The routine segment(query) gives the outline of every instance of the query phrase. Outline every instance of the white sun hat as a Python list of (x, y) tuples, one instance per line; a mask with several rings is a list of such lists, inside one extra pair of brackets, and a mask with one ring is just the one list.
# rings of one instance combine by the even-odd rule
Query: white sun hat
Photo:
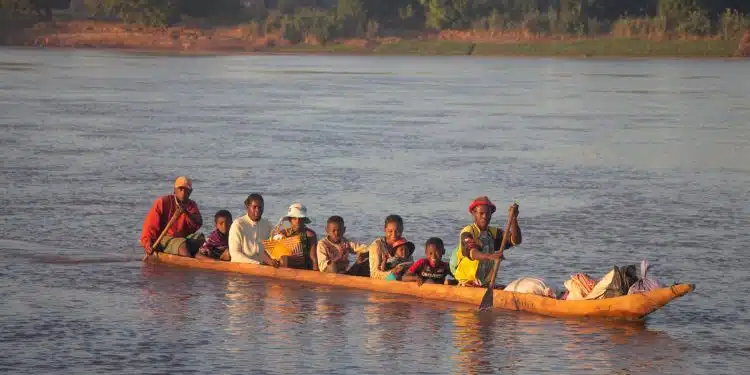
[(312, 222), (307, 215), (307, 207), (300, 203), (294, 203), (289, 206), (287, 215), (283, 217), (283, 220), (287, 220), (291, 218), (297, 218), (304, 219), (306, 224)]

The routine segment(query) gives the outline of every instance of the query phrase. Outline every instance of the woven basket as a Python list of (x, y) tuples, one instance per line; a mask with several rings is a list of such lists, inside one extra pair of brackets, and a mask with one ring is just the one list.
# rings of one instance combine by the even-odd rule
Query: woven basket
[(294, 236), (277, 240), (264, 240), (263, 243), (266, 251), (271, 258), (278, 261), (282, 256), (301, 257), (303, 256), (302, 251), (301, 235), (296, 235)]

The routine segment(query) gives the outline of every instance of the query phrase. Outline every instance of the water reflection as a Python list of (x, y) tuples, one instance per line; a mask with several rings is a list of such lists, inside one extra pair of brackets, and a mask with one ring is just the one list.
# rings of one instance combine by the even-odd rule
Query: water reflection
[(198, 356), (203, 356), (202, 347), (203, 343), (195, 337), (196, 328), (200, 327), (200, 311), (196, 311), (196, 306), (204, 306), (198, 297), (193, 273), (181, 269), (150, 264), (145, 264), (140, 269), (141, 286), (138, 304), (140, 308), (138, 316), (140, 320), (137, 356), (144, 363), (168, 363), (174, 372), (195, 367)]
[(453, 358), (460, 373), (471, 374), (482, 374), (495, 373), (499, 371), (510, 374), (516, 373), (515, 368), (515, 353), (518, 349), (518, 341), (515, 323), (513, 319), (503, 320), (501, 329), (497, 331), (498, 318), (491, 314), (479, 313), (474, 310), (457, 310), (451, 313), (454, 320), (454, 334), (453, 339), (457, 352)]
[(313, 349), (316, 355), (327, 357), (332, 361), (343, 364), (350, 362), (352, 357), (348, 341), (349, 323), (359, 323), (347, 311), (351, 311), (341, 298), (337, 298), (330, 293), (322, 293), (315, 303), (312, 334), (315, 339), (315, 345)]
[(395, 329), (389, 324), (400, 325), (399, 319), (391, 316), (390, 313), (402, 313), (393, 303), (399, 298), (380, 294), (371, 294), (366, 296), (366, 303), (363, 310), (364, 314), (365, 327), (364, 328), (367, 334), (364, 344), (365, 351), (371, 353), (382, 353), (385, 348), (398, 348), (396, 342), (388, 341)]
[[(184, 333), (200, 325), (220, 323), (229, 340), (213, 344), (217, 358), (225, 356), (244, 356), (249, 348), (263, 346), (262, 363), (280, 373), (294, 372), (301, 368), (322, 372), (343, 366), (355, 370), (389, 365), (392, 371), (414, 371), (415, 361), (461, 374), (577, 373), (582, 374), (619, 373), (661, 373), (682, 371), (680, 346), (666, 333), (648, 329), (646, 322), (558, 319), (516, 312), (478, 313), (474, 307), (427, 301), (415, 301), (407, 297), (250, 278), (243, 275), (227, 275), (219, 285), (211, 278), (208, 287), (220, 287), (219, 301), (198, 297), (196, 291), (203, 289), (205, 294), (212, 294), (194, 272), (168, 267), (145, 265), (140, 269), (143, 286), (140, 304), (146, 324), (160, 326), (160, 335), (172, 339), (184, 337)], [(186, 355), (205, 355), (204, 345), (209, 342), (199, 336), (192, 345), (182, 345)], [(168, 342), (147, 340), (144, 346), (151, 350), (168, 347)], [(227, 319), (205, 319), (208, 313)], [(171, 353), (168, 359), (175, 362), (180, 357)], [(189, 359), (181, 366), (191, 366)]]
[(162, 267), (150, 264), (145, 264), (140, 268), (143, 287), (141, 291), (141, 301), (140, 306), (145, 310), (142, 315), (148, 319), (163, 319), (173, 322), (188, 322), (191, 318), (190, 313), (196, 304), (192, 299), (195, 293), (193, 276), (183, 270), (170, 267)]
[(232, 275), (227, 277), (224, 291), (226, 311), (226, 322), (225, 331), (230, 335), (235, 336), (244, 334), (248, 329), (252, 327), (252, 323), (257, 321), (257, 316), (263, 312), (265, 307), (265, 300), (262, 294), (248, 282), (247, 278)]

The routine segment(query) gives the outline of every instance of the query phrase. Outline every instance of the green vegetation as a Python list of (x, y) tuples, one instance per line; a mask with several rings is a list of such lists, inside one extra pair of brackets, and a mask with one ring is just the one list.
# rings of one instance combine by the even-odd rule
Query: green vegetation
[[(655, 31), (699, 35), (719, 34), (731, 40), (744, 28), (750, 27), (750, 17), (742, 15), (750, 13), (750, 1), (741, 0), (469, 0), (195, 0), (83, 0), (90, 15), (119, 19), (124, 22), (152, 25), (168, 25), (178, 23), (187, 18), (205, 18), (266, 23), (275, 22), (283, 16), (282, 28), (288, 28), (292, 36), (303, 29), (327, 39), (331, 37), (364, 37), (385, 30), (439, 30), (444, 29), (465, 30), (472, 29), (497, 30), (524, 29), (536, 34), (561, 34), (592, 35), (609, 33), (613, 27), (623, 29), (627, 23), (647, 24)], [(54, 9), (66, 9), (71, 0), (0, 0), (0, 7), (15, 13), (34, 13), (48, 18)]]
[(70, 4), (70, 0), (0, 0), (0, 11), (5, 14), (22, 15), (36, 15), (42, 19), (51, 19), (53, 9), (64, 9), (68, 8)]
[[(272, 51), (325, 52), (368, 52), (386, 54), (488, 55), (493, 54), (554, 55), (568, 56), (613, 55), (642, 56), (650, 55), (709, 56), (730, 56), (743, 32), (750, 27), (750, 0), (211, 0), (84, 0), (86, 17), (159, 27), (181, 25), (204, 27), (242, 25), (247, 29), (247, 38), (277, 35), (286, 43), (270, 45)], [(0, 0), (0, 14), (49, 19), (55, 9), (66, 9), (71, 0)], [(451, 30), (459, 36), (462, 31), (490, 35), (486, 43), (418, 39), (414, 37), (443, 30)], [(329, 42), (339, 39), (373, 39), (391, 36), (404, 39), (366, 47)], [(580, 37), (578, 41), (548, 40), (563, 35)], [(491, 37), (513, 33), (524, 36), (516, 40)], [(526, 42), (529, 36), (542, 41)], [(602, 37), (595, 40), (585, 37)]]

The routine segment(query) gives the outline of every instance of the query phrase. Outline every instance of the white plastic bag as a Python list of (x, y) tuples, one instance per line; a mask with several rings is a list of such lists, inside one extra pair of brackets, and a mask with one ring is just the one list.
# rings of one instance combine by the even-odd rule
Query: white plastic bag
[(554, 298), (556, 298), (556, 293), (554, 289), (548, 286), (546, 282), (541, 278), (527, 277), (523, 277), (508, 284), (504, 290), (513, 292), (534, 294)]

